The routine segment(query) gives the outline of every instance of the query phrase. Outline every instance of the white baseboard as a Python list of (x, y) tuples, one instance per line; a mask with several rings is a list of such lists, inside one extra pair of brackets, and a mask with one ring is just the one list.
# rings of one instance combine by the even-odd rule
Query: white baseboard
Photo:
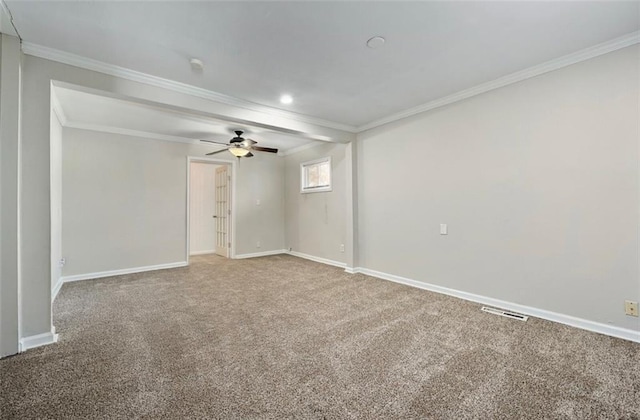
[(283, 249), (278, 250), (266, 251), (262, 252), (245, 254), (239, 254), (234, 257), (234, 259), (242, 259), (260, 257), (275, 255), (277, 255), (287, 253), (287, 251)]
[(57, 296), (64, 282), (61, 276), (55, 285), (52, 290), (51, 301), (53, 302)]
[(402, 277), (361, 267), (357, 267), (352, 271), (374, 277), (410, 286), (443, 294), (482, 304), (500, 308), (543, 319), (598, 333), (631, 341), (640, 343), (640, 331), (636, 331), (587, 320), (571, 316), (501, 300), (426, 283)]
[(22, 338), (20, 339), (19, 344), (19, 352), (23, 352), (30, 349), (50, 344), (56, 343), (58, 340), (58, 336), (55, 332), (55, 327), (52, 327), (51, 331), (44, 333)]
[(107, 277), (123, 275), (165, 269), (183, 267), (188, 265), (186, 261), (155, 265), (151, 266), (135, 267), (133, 268), (114, 270), (82, 274), (67, 276), (63, 276), (61, 279), (63, 283), (69, 282), (102, 278)]
[(334, 266), (341, 268), (346, 268), (346, 264), (344, 263), (319, 257), (314, 256), (295, 251), (287, 251), (288, 254), (298, 257), (321, 263)]
[(198, 251), (190, 252), (190, 256), (204, 255), (213, 254), (215, 253), (215, 249), (211, 250)]

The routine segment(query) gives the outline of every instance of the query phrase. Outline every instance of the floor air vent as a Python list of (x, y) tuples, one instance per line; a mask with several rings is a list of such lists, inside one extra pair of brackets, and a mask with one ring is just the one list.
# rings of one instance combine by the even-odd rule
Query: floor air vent
[(495, 308), (489, 307), (482, 307), (481, 309), (482, 311), (496, 315), (503, 316), (509, 318), (516, 319), (522, 321), (527, 321), (528, 317), (524, 315), (516, 313)]

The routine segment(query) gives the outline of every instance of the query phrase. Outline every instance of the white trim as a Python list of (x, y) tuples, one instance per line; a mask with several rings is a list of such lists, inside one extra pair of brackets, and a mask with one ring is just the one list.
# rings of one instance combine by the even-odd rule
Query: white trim
[[(50, 274), (51, 281), (56, 281), (51, 291), (50, 319), (52, 331), (54, 330), (53, 319), (53, 303), (63, 284), (61, 277), (61, 270), (60, 261), (51, 261), (51, 267), (55, 267)], [(51, 82), (49, 87), (51, 111), (60, 125), (61, 135), (62, 137), (62, 128), (67, 121), (67, 118), (56, 94), (53, 84)], [(61, 246), (61, 237), (54, 237), (53, 232), (54, 223), (53, 210), (56, 205), (60, 205), (60, 212), (62, 211), (61, 194), (59, 194), (59, 201), (55, 203), (50, 198), (50, 233), (51, 249), (54, 249), (54, 244), (58, 239)], [(54, 192), (53, 178), (53, 167), (51, 153), (51, 139), (52, 127), (49, 127), (49, 136), (50, 156), (49, 160), (50, 166), (50, 191)], [(62, 189), (62, 176), (60, 173), (60, 182), (59, 189)], [(62, 148), (62, 138), (59, 139), (60, 153)], [(62, 172), (62, 157), (60, 154), (60, 169)], [(62, 226), (59, 226), (61, 232)], [(52, 193), (49, 198), (53, 197)], [(52, 257), (51, 252), (49, 257)]]
[(50, 344), (56, 343), (58, 340), (58, 334), (55, 333), (55, 327), (52, 327), (51, 331), (44, 333), (26, 337), (20, 339), (19, 344), (19, 352), (21, 353), (27, 350)]
[(163, 88), (233, 106), (267, 114), (353, 133), (359, 133), (386, 124), (472, 97), (496, 89), (605, 54), (636, 44), (640, 42), (640, 30), (626, 35), (546, 62), (476, 86), (382, 118), (357, 127), (325, 120), (258, 104), (205, 89), (158, 77), (50, 48), (27, 42), (22, 42), (22, 51), (26, 54), (86, 69), (137, 82)]
[[(231, 115), (227, 113), (212, 113), (201, 109), (187, 108), (177, 105), (117, 93), (66, 82), (59, 80), (51, 80), (51, 84), (56, 88), (65, 89), (105, 97), (119, 101), (136, 104), (148, 109), (161, 110), (179, 114), (181, 118), (199, 123), (228, 126), (229, 122), (253, 131), (260, 131), (265, 130), (275, 133), (283, 133), (297, 136), (314, 142), (343, 144), (355, 140), (355, 133), (342, 132), (339, 136), (330, 136), (319, 134), (314, 134), (313, 130), (284, 128), (273, 122), (260, 122), (244, 118), (238, 118), (236, 111)], [(227, 142), (229, 137), (220, 135), (208, 139)], [(167, 136), (171, 138), (200, 141), (200, 137), (194, 139), (190, 137), (185, 138)], [(350, 135), (345, 138), (346, 133)], [(94, 125), (95, 128), (101, 125)]]
[(631, 341), (640, 343), (640, 331), (636, 331), (600, 323), (567, 315), (483, 296), (435, 285), (361, 267), (356, 267), (355, 272), (385, 280), (455, 297), (481, 304), (492, 306), (547, 320), (598, 333)]
[[(68, 128), (123, 135), (141, 138), (150, 139), (188, 144), (204, 144), (198, 139), (162, 134), (119, 127), (73, 121), (68, 120), (59, 104), (54, 103), (54, 111), (58, 116), (62, 126)], [(315, 147), (321, 145), (320, 141), (313, 140), (312, 143), (296, 147), (287, 151), (281, 150), (276, 154), (279, 156), (286, 156), (311, 147)], [(214, 148), (217, 145), (208, 143)]]
[[(312, 160), (300, 163), (300, 193), (304, 194), (309, 193), (313, 193), (328, 192), (332, 191), (332, 175), (333, 169), (331, 156), (321, 158)], [(305, 187), (307, 180), (307, 174), (306, 167), (314, 165), (321, 164), (324, 163), (328, 163), (330, 171), (329, 172), (329, 186), (313, 187)]]
[(52, 88), (50, 91), (52, 108), (54, 112), (57, 117), (59, 122), (64, 128), (68, 123), (68, 119), (65, 114), (63, 109), (55, 92), (52, 84)]
[(191, 144), (200, 144), (200, 140), (175, 136), (123, 128), (111, 126), (107, 126), (96, 124), (77, 122), (66, 121), (63, 125), (66, 128), (78, 129), (92, 131), (108, 133), (143, 138)]
[(65, 64), (82, 68), (133, 81), (162, 88), (232, 106), (266, 114), (275, 117), (279, 117), (353, 133), (357, 130), (354, 126), (338, 123), (263, 105), (183, 83), (155, 76), (66, 52), (28, 42), (22, 42), (22, 49), (25, 54), (50, 60)]
[(477, 95), (512, 84), (577, 63), (639, 43), (640, 43), (640, 30), (626, 35), (546, 62), (508, 75), (444, 97), (434, 100), (422, 105), (399, 112), (357, 127), (357, 133), (361, 132), (424, 112), (451, 104)]
[(289, 252), (283, 249), (279, 250), (265, 251), (261, 252), (245, 254), (240, 254), (235, 256), (234, 259), (243, 259), (261, 257), (277, 255), (285, 254)]
[[(22, 336), (23, 324), (23, 318), (22, 311), (23, 307), (22, 280), (22, 202), (23, 170), (23, 165), (21, 164), (23, 155), (22, 140), (22, 104), (23, 106), (22, 94), (18, 95), (18, 147), (18, 173), (17, 186), (18, 190), (17, 207), (17, 224), (18, 228), (17, 239), (17, 260), (18, 258), (17, 282), (18, 292), (17, 290), (18, 302), (17, 306), (18, 312), (18, 338)], [(22, 60), (20, 60), (19, 71), (19, 88), (22, 93), (23, 82), (23, 77)], [(55, 333), (55, 327), (52, 326), (52, 329)], [(20, 347), (20, 341), (18, 341), (18, 347)], [(53, 319), (51, 315), (51, 324)]]
[(53, 287), (52, 292), (51, 302), (53, 303), (55, 300), (61, 288), (64, 283), (64, 280), (60, 277), (57, 282), (55, 286)]
[(230, 168), (231, 184), (229, 202), (229, 209), (231, 210), (229, 228), (231, 231), (231, 246), (229, 250), (229, 258), (235, 258), (236, 252), (236, 204), (236, 181), (237, 175), (236, 164), (236, 160), (226, 160), (217, 158), (213, 158), (193, 156), (187, 156), (187, 162), (186, 169), (187, 173), (186, 200), (186, 233), (185, 256), (188, 266), (190, 254), (190, 190), (191, 186), (190, 181), (190, 170), (192, 162), (207, 163), (219, 165), (228, 165)]
[[(5, 0), (0, 0), (0, 28), (1, 32), (7, 35), (18, 37), (20, 40), (21, 38), (14, 23), (12, 15), (10, 11), (4, 1)], [(2, 22), (6, 22), (8, 25), (8, 27), (4, 26)]]
[(287, 156), (318, 146), (322, 144), (326, 144), (326, 142), (323, 143), (319, 141), (311, 141), (310, 143), (304, 144), (285, 151), (284, 150), (278, 153), (279, 155), (283, 156)]
[(157, 270), (184, 267), (189, 264), (185, 261), (172, 263), (130, 268), (90, 273), (67, 276), (63, 276), (61, 279), (63, 283), (78, 281), (95, 279), (107, 277), (118, 276), (128, 274), (138, 273)]
[(346, 263), (340, 262), (319, 257), (314, 256), (307, 254), (295, 251), (287, 251), (288, 254), (301, 258), (309, 260), (316, 262), (325, 264), (341, 268), (346, 268)]
[(212, 250), (207, 250), (190, 252), (189, 256), (207, 255), (211, 254), (215, 254), (215, 249), (210, 249)]

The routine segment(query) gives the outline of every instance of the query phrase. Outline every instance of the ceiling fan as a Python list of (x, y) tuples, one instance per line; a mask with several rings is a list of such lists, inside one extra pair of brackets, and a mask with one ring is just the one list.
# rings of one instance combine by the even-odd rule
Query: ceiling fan
[(246, 139), (242, 137), (243, 131), (235, 131), (236, 137), (230, 139), (229, 143), (223, 143), (210, 140), (202, 140), (200, 141), (223, 145), (228, 147), (209, 153), (205, 155), (212, 155), (223, 152), (227, 150), (235, 156), (239, 158), (244, 157), (250, 157), (254, 156), (252, 151), (259, 151), (273, 153), (277, 153), (279, 149), (256, 146), (257, 142), (251, 139)]

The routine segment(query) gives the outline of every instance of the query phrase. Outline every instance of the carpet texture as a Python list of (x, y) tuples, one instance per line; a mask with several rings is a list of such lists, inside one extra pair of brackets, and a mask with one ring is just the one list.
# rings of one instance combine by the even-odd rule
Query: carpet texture
[(477, 304), (361, 275), (348, 275), (340, 269), (285, 255), (243, 260), (229, 260), (215, 256), (194, 257), (188, 267), (65, 284), (54, 305), (54, 322), (60, 335), (59, 343), (0, 360), (0, 418), (176, 418), (288, 418), (553, 419), (640, 419), (640, 345), (536, 319), (523, 322), (483, 313)]

